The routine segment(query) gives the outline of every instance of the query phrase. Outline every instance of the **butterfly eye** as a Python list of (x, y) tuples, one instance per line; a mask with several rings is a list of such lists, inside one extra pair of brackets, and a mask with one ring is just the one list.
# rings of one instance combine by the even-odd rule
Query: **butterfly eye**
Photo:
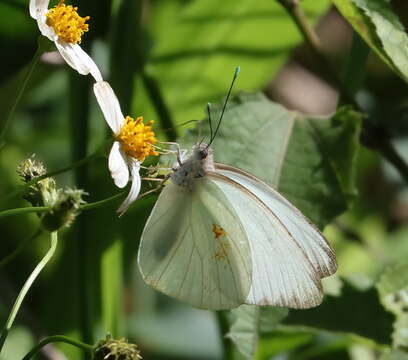
[(208, 151), (205, 147), (204, 149), (200, 149), (198, 153), (198, 156), (200, 160), (205, 159), (208, 155)]

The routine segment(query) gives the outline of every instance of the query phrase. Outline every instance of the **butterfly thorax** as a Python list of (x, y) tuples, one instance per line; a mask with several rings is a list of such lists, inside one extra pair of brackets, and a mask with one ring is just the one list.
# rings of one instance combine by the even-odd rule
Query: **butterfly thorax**
[(197, 144), (193, 147), (191, 155), (183, 161), (174, 169), (171, 175), (171, 179), (174, 184), (188, 188), (192, 189), (194, 181), (199, 178), (204, 177), (208, 171), (213, 171), (215, 170), (212, 152), (212, 148), (209, 148), (207, 144), (199, 143), (201, 144)]

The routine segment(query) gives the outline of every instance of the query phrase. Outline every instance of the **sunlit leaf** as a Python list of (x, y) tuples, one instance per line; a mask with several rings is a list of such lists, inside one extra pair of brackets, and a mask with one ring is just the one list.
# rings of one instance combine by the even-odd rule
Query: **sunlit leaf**
[(400, 76), (408, 81), (408, 36), (398, 17), (394, 12), (390, 2), (386, 0), (333, 0), (338, 9), (354, 28), (380, 57), (385, 62)]

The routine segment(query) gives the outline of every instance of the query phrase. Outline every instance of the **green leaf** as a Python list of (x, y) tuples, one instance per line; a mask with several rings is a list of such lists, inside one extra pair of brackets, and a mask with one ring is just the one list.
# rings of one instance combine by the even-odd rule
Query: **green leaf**
[(261, 307), (250, 305), (242, 305), (236, 309), (235, 309), (230, 312), (230, 320), (231, 326), (230, 331), (226, 336), (232, 340), (240, 353), (247, 359), (252, 359), (257, 348), (259, 332), (271, 332), (281, 320), (288, 314), (288, 308), (268, 307)]
[(408, 360), (408, 354), (405, 352), (393, 349), (386, 349), (380, 358), (380, 360)]
[[(244, 89), (260, 89), (266, 86), (298, 44), (302, 42), (302, 36), (291, 18), (280, 4), (274, 0), (224, 0), (221, 7), (219, 0), (207, 0), (203, 1), (185, 1), (153, 2), (151, 29), (154, 41), (150, 57), (147, 62), (147, 71), (157, 78), (163, 94), (177, 124), (193, 119), (197, 119), (203, 104), (209, 101), (214, 101), (224, 95), (230, 80), (230, 74), (236, 66), (241, 66), (242, 70), (238, 86)], [(310, 22), (314, 23), (328, 7), (329, 0), (311, 0), (301, 3)], [(143, 102), (139, 94), (134, 109), (148, 117), (150, 109), (143, 108)]]
[(385, 311), (381, 305), (374, 288), (364, 291), (357, 290), (345, 282), (342, 289), (342, 297), (336, 297), (326, 296), (325, 301), (318, 307), (305, 310), (291, 310), (289, 315), (284, 321), (285, 324), (296, 325), (302, 324), (302, 325), (324, 330), (354, 334), (373, 340), (379, 343), (389, 343), (389, 335), (392, 325), (392, 318), (389, 313)]
[(387, 63), (399, 76), (408, 81), (408, 37), (406, 32), (398, 17), (394, 12), (389, 1), (385, 0), (333, 0), (338, 9), (354, 28), (385, 63)]
[(394, 330), (392, 336), (394, 348), (406, 348), (408, 345), (408, 263), (400, 264), (387, 270), (381, 277), (377, 285), (378, 290), (381, 302), (386, 309), (395, 315), (396, 319), (393, 326)]
[[(269, 101), (262, 93), (256, 94), (242, 94), (229, 103), (219, 132), (212, 145), (216, 161), (238, 167), (255, 175), (278, 189), (307, 216), (319, 226), (323, 227), (347, 208), (346, 199), (355, 194), (354, 183), (354, 171), (356, 156), (358, 149), (358, 136), (361, 124), (361, 115), (348, 109), (343, 109), (331, 117), (312, 117), (289, 111), (280, 105)], [(197, 129), (190, 131), (181, 140), (181, 144), (187, 149), (204, 136), (209, 137), (209, 127), (207, 122), (201, 122)], [(219, 109), (214, 109), (212, 119), (218, 119)]]

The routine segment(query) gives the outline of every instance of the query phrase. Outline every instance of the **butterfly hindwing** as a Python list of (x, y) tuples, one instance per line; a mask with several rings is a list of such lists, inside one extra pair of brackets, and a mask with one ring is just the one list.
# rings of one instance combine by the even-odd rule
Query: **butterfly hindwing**
[(163, 190), (148, 220), (142, 235), (138, 260), (140, 269), (146, 282), (158, 290), (200, 308), (216, 310), (233, 308), (245, 302), (250, 290), (251, 272), (251, 257), (247, 235), (235, 211), (216, 183), (206, 177), (195, 180), (192, 190), (170, 183)]
[(318, 305), (322, 299), (321, 278), (334, 272), (336, 267), (334, 256), (330, 247), (323, 237), (307, 220), (300, 212), (269, 186), (252, 176), (238, 169), (223, 165), (217, 165), (216, 172), (207, 174), (220, 188), (238, 214), (247, 234), (251, 250), (252, 262), (252, 274), (251, 289), (245, 302), (249, 304), (285, 306), (296, 308), (306, 308)]

